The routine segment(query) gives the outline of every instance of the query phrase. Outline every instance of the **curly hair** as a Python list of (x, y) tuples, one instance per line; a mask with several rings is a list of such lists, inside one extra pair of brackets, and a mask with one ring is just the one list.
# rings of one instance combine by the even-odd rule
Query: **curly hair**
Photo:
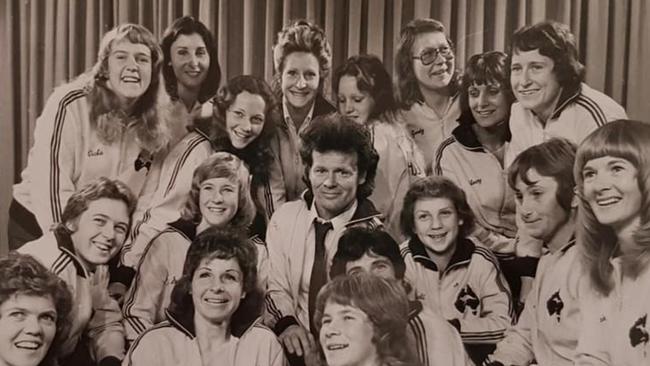
[[(554, 63), (553, 71), (557, 78), (559, 84), (564, 88), (570, 92), (578, 90), (585, 76), (585, 68), (579, 61), (575, 38), (570, 31), (569, 27), (564, 24), (552, 21), (545, 21), (531, 25), (527, 25), (517, 30), (512, 36), (508, 64), (511, 65), (513, 54), (523, 52), (538, 50), (541, 55), (551, 58)], [(506, 67), (506, 72), (508, 80), (510, 79), (510, 67)]]
[(640, 218), (640, 225), (633, 235), (636, 246), (630, 253), (625, 253), (621, 256), (623, 275), (634, 278), (650, 264), (650, 123), (631, 120), (618, 120), (606, 124), (590, 134), (578, 148), (574, 168), (574, 173), (579, 201), (578, 221), (576, 225), (577, 238), (582, 250), (582, 255), (592, 283), (599, 292), (606, 295), (613, 289), (612, 273), (613, 269), (610, 260), (618, 248), (618, 241), (616, 233), (612, 227), (599, 222), (584, 194), (583, 168), (589, 161), (607, 156), (627, 159), (637, 170), (637, 180), (642, 199), (639, 212)]
[[(212, 142), (216, 151), (225, 150), (238, 156), (249, 166), (253, 177), (253, 185), (257, 185), (270, 179), (269, 171), (273, 156), (270, 144), (276, 133), (276, 129), (280, 124), (282, 116), (280, 104), (268, 84), (263, 80), (257, 77), (249, 75), (241, 75), (233, 78), (222, 88), (214, 99), (213, 115), (214, 121), (209, 128)], [(226, 113), (240, 93), (245, 92), (261, 96), (265, 103), (265, 118), (263, 127), (260, 135), (243, 149), (237, 149), (233, 147), (227, 133)]]
[(509, 121), (510, 106), (515, 100), (510, 84), (509, 78), (506, 77), (506, 70), (510, 65), (506, 63), (507, 57), (505, 53), (498, 51), (490, 51), (480, 54), (476, 54), (470, 57), (464, 70), (460, 92), (460, 100), (461, 114), (457, 121), (463, 124), (474, 124), (476, 121), (471, 111), (469, 104), (469, 88), (474, 85), (499, 85), (501, 93), (505, 96), (505, 99), (508, 106), (508, 112), (504, 120)]
[[(126, 23), (117, 26), (104, 35), (100, 43), (97, 61), (90, 72), (92, 83), (89, 87), (90, 120), (91, 126), (97, 130), (100, 137), (105, 143), (113, 143), (121, 137), (125, 127), (133, 120), (138, 120), (136, 127), (136, 136), (142, 147), (152, 152), (156, 152), (165, 148), (170, 138), (165, 125), (159, 122), (156, 108), (157, 96), (160, 81), (158, 77), (162, 63), (162, 52), (150, 31), (141, 25)], [(142, 96), (136, 101), (130, 114), (126, 115), (120, 108), (117, 96), (108, 88), (107, 83), (109, 77), (108, 60), (114, 45), (124, 40), (136, 44), (144, 44), (151, 52), (151, 79), (150, 84)], [(82, 75), (81, 79), (85, 79), (87, 75)]]
[(194, 306), (191, 293), (191, 285), (194, 274), (201, 263), (217, 259), (227, 260), (233, 259), (238, 263), (243, 275), (242, 288), (246, 295), (233, 315), (230, 324), (231, 334), (240, 335), (251, 322), (261, 314), (263, 294), (257, 286), (257, 264), (258, 252), (254, 244), (247, 238), (241, 235), (240, 231), (223, 229), (212, 227), (200, 233), (192, 242), (189, 247), (186, 255), (181, 279), (177, 282), (172, 291), (170, 304), (168, 309), (174, 316), (185, 317), (194, 313)]
[(105, 198), (124, 202), (127, 207), (130, 221), (136, 206), (137, 200), (127, 185), (120, 181), (103, 177), (90, 182), (76, 192), (69, 198), (61, 216), (61, 222), (56, 225), (60, 228), (67, 228), (66, 224), (70, 223), (76, 219), (84, 212), (88, 209), (90, 202)]
[(405, 196), (403, 208), (400, 214), (400, 227), (403, 234), (407, 237), (411, 237), (415, 235), (414, 213), (415, 205), (418, 200), (433, 198), (445, 198), (450, 200), (453, 204), (457, 212), (459, 220), (462, 220), (458, 234), (460, 238), (465, 238), (472, 232), (474, 224), (474, 217), (467, 201), (465, 192), (449, 179), (441, 176), (428, 176), (430, 177), (420, 178), (411, 185)]
[[(418, 34), (435, 32), (444, 34), (450, 47), (453, 52), (454, 46), (453, 42), (449, 38), (445, 27), (440, 21), (433, 19), (425, 18), (423, 19), (415, 19), (409, 22), (401, 31), (396, 58), (397, 84), (398, 97), (401, 107), (407, 109), (417, 102), (422, 102), (424, 99), (419, 87), (413, 67), (412, 48)], [(458, 92), (460, 79), (458, 68), (455, 68), (449, 86), (452, 95)]]
[(217, 152), (210, 156), (200, 165), (195, 169), (189, 194), (181, 213), (181, 218), (199, 225), (202, 219), (202, 215), (200, 211), (200, 192), (201, 184), (206, 180), (214, 178), (226, 178), (233, 182), (238, 182), (238, 206), (237, 211), (227, 226), (241, 230), (246, 231), (249, 226), (252, 222), (256, 212), (250, 191), (250, 174), (247, 168), (238, 157), (227, 152)]
[(198, 34), (202, 39), (205, 44), (206, 49), (210, 59), (210, 63), (207, 75), (201, 86), (198, 96), (198, 102), (203, 103), (210, 99), (216, 92), (219, 86), (221, 78), (221, 70), (218, 61), (218, 54), (217, 46), (212, 34), (203, 23), (190, 16), (184, 16), (175, 20), (164, 32), (160, 44), (165, 62), (162, 66), (162, 73), (165, 83), (165, 88), (168, 94), (174, 99), (178, 99), (177, 82), (177, 78), (171, 64), (171, 47), (175, 40), (181, 35), (187, 35)]
[(335, 151), (350, 154), (357, 154), (357, 164), (359, 176), (365, 175), (365, 182), (357, 188), (357, 199), (368, 198), (374, 189), (374, 183), (379, 157), (373, 146), (370, 134), (366, 128), (337, 113), (327, 115), (322, 115), (315, 118), (301, 135), (300, 155), (304, 165), (304, 180), (307, 186), (311, 191), (311, 184), (309, 180), (309, 172), (313, 163), (312, 151), (323, 152)]
[(276, 42), (273, 48), (273, 57), (275, 73), (276, 74), (274, 84), (280, 85), (279, 80), (284, 69), (285, 58), (293, 52), (303, 52), (313, 54), (316, 58), (318, 62), (320, 70), (319, 75), (319, 83), (318, 92), (322, 93), (324, 82), (330, 72), (332, 55), (331, 47), (322, 28), (306, 20), (302, 19), (296, 21), (285, 27), (278, 33)]
[(361, 274), (356, 276), (340, 276), (335, 278), (323, 287), (319, 293), (316, 301), (315, 322), (318, 334), (324, 331), (322, 321), (327, 304), (332, 303), (357, 308), (366, 314), (373, 327), (372, 341), (382, 365), (398, 366), (415, 364), (413, 357), (414, 353), (407, 342), (408, 306), (407, 296), (402, 286), (397, 282), (366, 274)]
[(0, 305), (12, 297), (18, 295), (42, 297), (51, 299), (57, 314), (56, 325), (56, 334), (43, 362), (38, 365), (53, 365), (58, 352), (59, 347), (64, 341), (69, 329), (70, 322), (68, 318), (72, 309), (72, 295), (64, 281), (60, 279), (34, 258), (29, 255), (12, 252), (7, 257), (0, 259)]
[(371, 55), (357, 55), (349, 58), (340, 66), (335, 71), (332, 83), (334, 94), (338, 95), (340, 79), (344, 76), (351, 76), (355, 78), (357, 82), (357, 87), (360, 91), (368, 94), (374, 100), (374, 107), (369, 118), (376, 118), (386, 111), (391, 111), (397, 108), (393, 93), (391, 77), (386, 70), (382, 62), (377, 56)]

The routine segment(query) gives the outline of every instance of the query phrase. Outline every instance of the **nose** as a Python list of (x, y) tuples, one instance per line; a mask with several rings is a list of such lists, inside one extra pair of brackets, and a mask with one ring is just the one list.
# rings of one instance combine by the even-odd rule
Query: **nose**
[(326, 338), (330, 338), (333, 336), (338, 335), (341, 333), (335, 325), (333, 319), (330, 323), (322, 326), (321, 332), (323, 332)]
[(239, 126), (241, 129), (247, 132), (251, 130), (252, 126), (250, 120), (247, 118), (242, 118), (241, 122)]
[(437, 215), (433, 215), (432, 217), (431, 224), (431, 228), (434, 229), (438, 229), (442, 228), (442, 224), (441, 221)]
[(521, 201), (521, 203), (518, 208), (522, 217), (527, 218), (531, 217), (534, 211), (534, 205), (533, 200), (528, 198), (524, 196)]
[(135, 56), (129, 56), (128, 58), (127, 56), (126, 68), (131, 69), (137, 69), (138, 65)]
[(482, 90), (479, 94), (478, 101), (478, 105), (481, 106), (485, 106), (488, 104), (487, 101), (487, 93), (486, 93), (483, 91)]
[(609, 189), (612, 185), (610, 179), (607, 175), (603, 174), (597, 174), (589, 184), (591, 189), (597, 192)]
[(306, 87), (307, 83), (305, 78), (302, 74), (298, 76), (298, 80), (296, 85), (298, 88), (302, 88)]
[(336, 174), (335, 172), (330, 172), (327, 176), (324, 182), (324, 185), (328, 187), (333, 187), (337, 185)]
[(194, 54), (192, 54), (190, 60), (190, 64), (191, 66), (195, 66), (198, 65), (198, 57)]
[(26, 333), (33, 335), (40, 335), (42, 331), (42, 328), (36, 315), (31, 315), (27, 317), (26, 318), (23, 324), (24, 324), (24, 328), (23, 328)]
[(114, 239), (115, 237), (115, 230), (113, 226), (110, 222), (109, 222), (105, 224), (102, 229), (102, 234), (105, 238), (110, 239)]
[(348, 114), (354, 111), (353, 103), (349, 101), (346, 101), (344, 104), (344, 112)]

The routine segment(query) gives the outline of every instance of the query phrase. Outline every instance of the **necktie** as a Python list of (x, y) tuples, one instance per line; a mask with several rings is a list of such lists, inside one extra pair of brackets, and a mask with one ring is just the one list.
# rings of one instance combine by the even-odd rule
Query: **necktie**
[(316, 336), (316, 328), (313, 321), (315, 313), (316, 299), (318, 293), (322, 286), (327, 282), (326, 263), (325, 239), (328, 231), (333, 228), (331, 223), (329, 222), (322, 223), (318, 221), (315, 221), (315, 248), (314, 263), (312, 269), (309, 286), (308, 305), (311, 332)]

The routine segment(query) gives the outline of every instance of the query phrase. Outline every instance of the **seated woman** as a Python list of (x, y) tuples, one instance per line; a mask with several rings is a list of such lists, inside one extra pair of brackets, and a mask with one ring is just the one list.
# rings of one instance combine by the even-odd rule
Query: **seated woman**
[(413, 360), (415, 352), (407, 344), (408, 300), (402, 286), (395, 281), (390, 281), (377, 276), (366, 274), (360, 274), (353, 276), (339, 276), (322, 288), (317, 299), (315, 320), (318, 330), (320, 346), (328, 366), (373, 366), (396, 365), (418, 365), (417, 361)]
[[(127, 293), (123, 307), (124, 324), (128, 341), (132, 341), (142, 332), (165, 319), (165, 310), (170, 302), (170, 295), (174, 286), (181, 277), (184, 259), (189, 246), (196, 236), (210, 227), (227, 228), (245, 233), (252, 221), (255, 214), (255, 209), (250, 195), (248, 170), (238, 157), (225, 152), (219, 152), (210, 157), (195, 170), (191, 190), (180, 219), (170, 224), (147, 245), (137, 268), (133, 283)], [(265, 244), (255, 236), (250, 239), (258, 246), (258, 258), (260, 286), (265, 289), (266, 262), (267, 254)]]
[(124, 362), (124, 366), (207, 365), (219, 364), (237, 366), (259, 365), (282, 366), (286, 363), (282, 347), (271, 330), (261, 325), (258, 317), (261, 311), (263, 294), (257, 286), (256, 249), (251, 242), (237, 233), (211, 228), (197, 236), (189, 247), (181, 276), (174, 288), (171, 302), (166, 314), (167, 320), (144, 332), (133, 344)]
[(503, 277), (497, 260), (493, 253), (469, 235), (473, 227), (474, 218), (462, 190), (447, 178), (431, 176), (415, 182), (407, 192), (401, 216), (402, 233), (410, 238), (399, 246), (406, 265), (405, 277), (414, 287), (417, 297), (425, 306), (443, 316), (458, 330), (470, 356), (476, 364), (480, 364), (485, 357), (494, 350), (495, 344), (504, 337), (504, 332), (510, 324), (513, 310), (509, 288)]
[(400, 237), (399, 224), (399, 215), (404, 196), (410, 184), (418, 177), (424, 177), (424, 160), (419, 150), (403, 125), (393, 122), (392, 114), (396, 108), (396, 103), (393, 95), (391, 78), (381, 61), (375, 56), (369, 55), (352, 56), (334, 72), (333, 89), (337, 96), (339, 113), (363, 125), (367, 126), (371, 133), (374, 147), (380, 157), (373, 192), (369, 198), (386, 219), (385, 224), (389, 233), (395, 237)]
[(581, 213), (576, 226), (578, 243), (586, 270), (588, 293), (594, 296), (585, 296), (581, 308), (583, 312), (581, 333), (578, 343), (576, 365), (609, 365), (626, 366), (650, 364), (650, 351), (648, 315), (650, 311), (650, 242), (649, 224), (650, 200), (650, 124), (638, 121), (618, 120), (601, 127), (588, 136), (578, 148), (574, 170)]
[(56, 359), (61, 341), (65, 338), (68, 325), (68, 316), (72, 307), (72, 298), (66, 284), (31, 256), (20, 254), (13, 252), (7, 257), (0, 260), (0, 365), (45, 366), (56, 365)]

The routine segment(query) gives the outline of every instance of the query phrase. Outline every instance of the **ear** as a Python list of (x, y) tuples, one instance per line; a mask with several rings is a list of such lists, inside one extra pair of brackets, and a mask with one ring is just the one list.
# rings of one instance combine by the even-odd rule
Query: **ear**
[(577, 209), (579, 201), (578, 200), (578, 190), (577, 186), (573, 188), (573, 193), (571, 201), (571, 206), (569, 206), (573, 209)]
[(245, 299), (246, 295), (247, 295), (245, 291), (242, 291), (242, 293), (240, 299), (243, 299), (241, 300)]
[(366, 181), (366, 172), (362, 172), (364, 173), (359, 173), (358, 180), (358, 186), (359, 186), (363, 185)]
[(463, 219), (459, 219), (458, 221), (458, 225), (459, 227), (463, 225), (464, 223)]
[(64, 224), (67, 229), (71, 232), (73, 233), (77, 231), (78, 229), (78, 221), (76, 220), (71, 220), (73, 221), (68, 221)]

